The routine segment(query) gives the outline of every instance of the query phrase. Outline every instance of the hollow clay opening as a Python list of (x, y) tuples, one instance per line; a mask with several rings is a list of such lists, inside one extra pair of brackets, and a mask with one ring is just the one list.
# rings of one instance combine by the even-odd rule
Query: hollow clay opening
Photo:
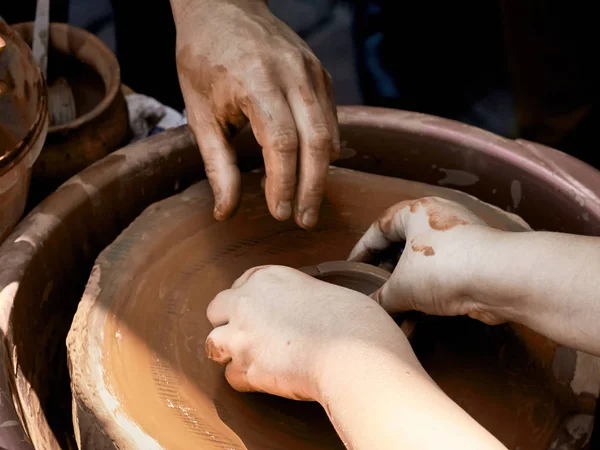
[[(58, 125), (50, 123), (49, 134), (65, 132), (78, 127), (103, 113), (117, 94), (120, 88), (119, 67), (115, 55), (94, 35), (82, 29), (62, 23), (50, 23), (47, 84), (50, 91), (62, 77), (69, 85), (73, 94), (76, 112), (74, 120)], [(24, 22), (12, 26), (29, 46), (32, 46), (33, 30), (33, 22)]]
[(369, 296), (375, 293), (390, 278), (390, 272), (368, 264), (343, 261), (330, 261), (313, 266), (300, 268), (302, 271), (320, 280), (359, 292)]
[(91, 66), (71, 55), (66, 54), (54, 49), (50, 49), (49, 53), (48, 76), (48, 86), (51, 87), (61, 78), (67, 82), (72, 91), (75, 104), (76, 118), (80, 117), (91, 111), (98, 106), (106, 95), (106, 87), (102, 78)]

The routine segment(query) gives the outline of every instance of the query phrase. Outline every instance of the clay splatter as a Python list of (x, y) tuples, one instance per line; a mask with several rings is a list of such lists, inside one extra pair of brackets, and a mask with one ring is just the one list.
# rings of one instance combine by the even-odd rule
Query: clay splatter
[(431, 256), (435, 255), (435, 253), (434, 249), (430, 246), (413, 244), (411, 247), (413, 251), (417, 252), (421, 252), (426, 256)]

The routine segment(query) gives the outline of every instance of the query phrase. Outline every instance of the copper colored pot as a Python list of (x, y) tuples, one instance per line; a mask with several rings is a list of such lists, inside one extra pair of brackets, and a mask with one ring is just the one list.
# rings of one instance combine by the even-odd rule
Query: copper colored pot
[[(77, 117), (64, 125), (50, 125), (45, 146), (34, 167), (32, 191), (36, 199), (40, 200), (69, 178), (126, 143), (129, 131), (127, 106), (120, 88), (120, 69), (116, 57), (102, 41), (92, 34), (80, 28), (60, 23), (52, 23), (50, 27), (48, 70), (49, 85), (59, 76), (64, 77), (69, 83), (74, 95)], [(25, 41), (31, 45), (33, 29), (33, 21), (11, 26), (21, 35)]]
[[(108, 156), (80, 173), (30, 213), (0, 247), (0, 326), (4, 333), (3, 362), (22, 421), (37, 448), (57, 449), (74, 443), (71, 422), (71, 401), (64, 341), (96, 257), (122, 230), (150, 204), (180, 191), (204, 176), (202, 161), (186, 127), (159, 134)], [(557, 151), (530, 143), (512, 141), (459, 123), (420, 114), (363, 107), (341, 107), (339, 113), (343, 143), (350, 157), (337, 164), (361, 170), (455, 187), (523, 216), (534, 228), (577, 233), (600, 235), (600, 175), (596, 170)], [(489, 328), (470, 320), (452, 319), (419, 324), (419, 333), (432, 338), (420, 350), (425, 366), (450, 394), (459, 392), (458, 402), (486, 426), (505, 417), (505, 429), (495, 429), (512, 446), (517, 438), (536, 439), (556, 431), (558, 438), (568, 441), (572, 423), (589, 423), (598, 393), (585, 391), (573, 378), (584, 358), (579, 354), (522, 329), (505, 326)], [(487, 384), (499, 370), (515, 369), (535, 374), (540, 383), (527, 384), (514, 380), (520, 393), (548, 399), (537, 403), (534, 412), (528, 409), (532, 404), (524, 403), (518, 408), (507, 410), (501, 384)], [(261, 152), (252, 137), (245, 133), (236, 142), (243, 171), (258, 168), (262, 162)], [(466, 349), (482, 358), (480, 366), (465, 356), (458, 359), (456, 349)], [(582, 416), (548, 416), (558, 403), (569, 413), (578, 413)], [(479, 380), (476, 397), (462, 380), (474, 377)], [(490, 411), (482, 397), (496, 398), (498, 410)], [(531, 426), (531, 434), (519, 435), (514, 429)], [(454, 378), (449, 375), (458, 364), (464, 370)], [(597, 374), (590, 372), (593, 387)], [(512, 351), (518, 358), (506, 359)], [(523, 414), (531, 423), (518, 419)], [(487, 373), (481, 367), (494, 368)]]
[[(30, 182), (32, 167), (42, 148), (48, 127), (48, 117), (46, 87), (40, 70), (34, 60), (29, 48), (19, 35), (0, 19), (0, 66), (0, 243), (4, 240), (21, 217), (25, 208)], [(25, 450), (30, 447), (12, 402), (11, 392), (8, 388), (6, 366), (0, 370), (0, 449)], [(5, 291), (0, 288), (0, 305), (2, 300)], [(4, 343), (4, 329), (0, 328), (0, 335)], [(5, 269), (0, 268), (0, 274)]]
[(48, 128), (47, 94), (45, 84), (39, 68), (33, 58), (31, 51), (19, 35), (0, 19), (0, 39), (6, 44), (0, 52), (0, 243), (4, 239), (21, 217), (24, 211), (29, 190), (32, 168), (42, 149)]

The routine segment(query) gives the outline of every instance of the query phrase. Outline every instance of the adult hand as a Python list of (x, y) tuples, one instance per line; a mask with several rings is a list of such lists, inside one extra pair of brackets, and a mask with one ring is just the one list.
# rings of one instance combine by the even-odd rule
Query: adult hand
[[(497, 324), (505, 321), (505, 315), (495, 313), (501, 307), (495, 303), (496, 296), (478, 295), (482, 290), (480, 285), (486, 283), (479, 275), (481, 266), (493, 260), (493, 255), (481, 254), (484, 243), (497, 239), (499, 231), (490, 228), (472, 212), (456, 203), (439, 198), (430, 197), (416, 200), (401, 202), (388, 209), (368, 230), (352, 250), (349, 260), (368, 262), (371, 258), (394, 242), (406, 241), (405, 249), (390, 279), (373, 297), (390, 313), (414, 310), (437, 315), (468, 315), (489, 324)], [(493, 299), (493, 303), (485, 303)]]
[(381, 307), (365, 295), (315, 279), (297, 270), (279, 266), (265, 266), (249, 270), (233, 284), (232, 288), (221, 293), (212, 301), (207, 310), (209, 320), (215, 328), (206, 339), (207, 355), (216, 362), (227, 365), (225, 373), (227, 380), (236, 390), (265, 392), (293, 399), (324, 401), (320, 384), (329, 374), (337, 373), (336, 365), (343, 364), (347, 356), (359, 346), (366, 355), (379, 351), (404, 356), (417, 367), (421, 368), (405, 336)]
[(198, 143), (215, 197), (215, 218), (222, 220), (234, 213), (241, 196), (240, 175), (236, 163), (236, 155), (230, 143), (230, 130), (242, 128), (249, 120), (258, 143), (262, 146), (267, 176), (265, 193), (271, 214), (279, 220), (288, 220), (294, 212), (296, 223), (305, 228), (316, 226), (329, 162), (337, 157), (339, 150), (339, 134), (331, 78), (307, 45), (286, 25), (271, 14), (264, 0), (171, 0), (177, 28), (177, 63), (180, 82), (186, 105), (189, 123)]

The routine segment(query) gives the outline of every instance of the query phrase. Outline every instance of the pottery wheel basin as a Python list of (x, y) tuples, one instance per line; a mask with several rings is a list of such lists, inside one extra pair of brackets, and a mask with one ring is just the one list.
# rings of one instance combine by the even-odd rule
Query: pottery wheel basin
[[(525, 223), (501, 210), (516, 212), (533, 227), (579, 233), (600, 234), (599, 174), (589, 167), (549, 148), (507, 140), (455, 122), (405, 112), (351, 107), (339, 109), (346, 158), (337, 164), (358, 171), (335, 168), (330, 172), (321, 221), (316, 231), (304, 232), (291, 223), (279, 223), (269, 216), (260, 184), (261, 174), (247, 172), (261, 165), (260, 149), (247, 133), (237, 140), (245, 194), (239, 212), (231, 221), (217, 223), (212, 217), (212, 195), (207, 182), (201, 182), (203, 165), (187, 129), (171, 130), (110, 155), (70, 180), (29, 215), (0, 247), (0, 312), (5, 380), (0, 387), (12, 397), (16, 415), (34, 448), (57, 449), (80, 444), (82, 448), (206, 448), (289, 449), (343, 448), (317, 404), (289, 402), (266, 395), (234, 393), (224, 380), (221, 367), (205, 359), (203, 342), (210, 327), (203, 311), (210, 300), (248, 268), (260, 264), (284, 264), (300, 268), (345, 258), (359, 236), (384, 209), (397, 201), (429, 195), (447, 196), (472, 208), (493, 227), (525, 232)], [(548, 449), (556, 439), (569, 440), (568, 424), (578, 420), (590, 430), (597, 394), (594, 380), (584, 386), (576, 384), (577, 368), (589, 357), (559, 346), (523, 328), (511, 326), (488, 327), (471, 320), (426, 318), (416, 326), (414, 346), (421, 361), (444, 390), (511, 449)], [(500, 207), (495, 208), (448, 187), (457, 188)], [(72, 326), (67, 367), (66, 336)]]

